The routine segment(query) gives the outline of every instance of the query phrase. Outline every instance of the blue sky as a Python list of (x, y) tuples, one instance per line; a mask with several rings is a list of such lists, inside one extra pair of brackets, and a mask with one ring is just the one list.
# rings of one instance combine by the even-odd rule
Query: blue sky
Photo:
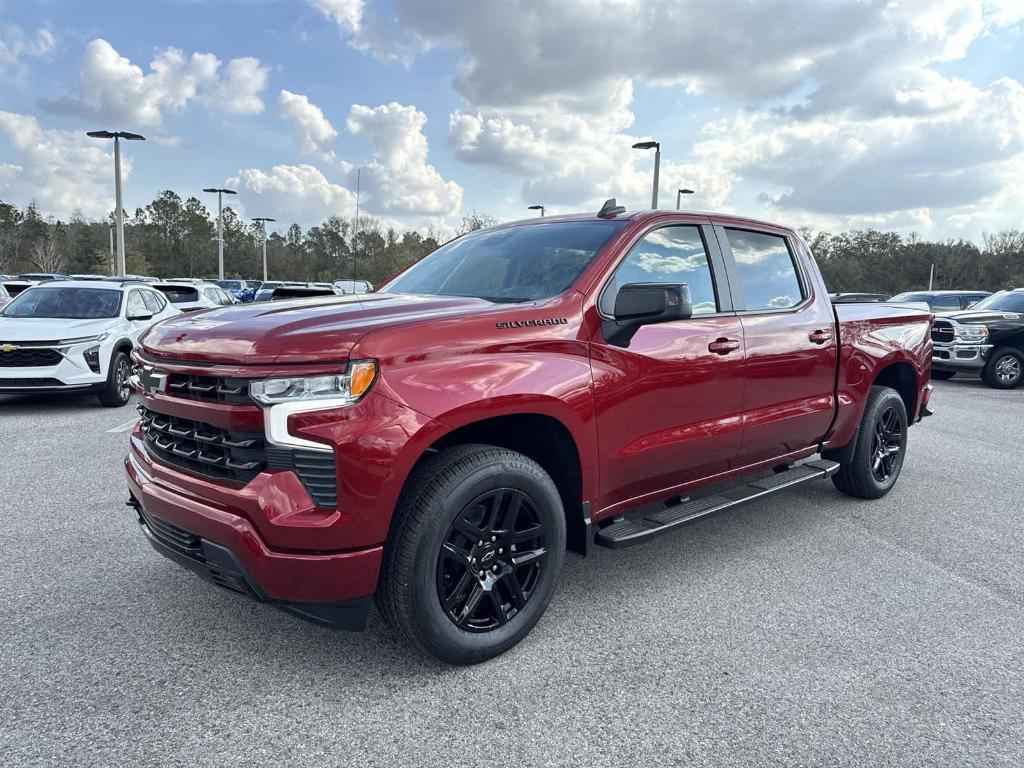
[(52, 0), (0, 3), (0, 198), (21, 204), (34, 197), (46, 213), (102, 217), (112, 206), (110, 147), (84, 137), (85, 129), (138, 130), (150, 140), (127, 149), (126, 208), (144, 205), (162, 188), (197, 195), (203, 186), (234, 185), (242, 212), (312, 225), (327, 215), (353, 215), (355, 168), (362, 168), (364, 211), (396, 225), (450, 231), (473, 208), (504, 219), (521, 217), (532, 202), (559, 212), (592, 208), (611, 195), (633, 208), (649, 205), (651, 156), (629, 149), (638, 139), (655, 137), (663, 144), (661, 205), (673, 206), (679, 185), (697, 189), (689, 207), (732, 211), (814, 228), (893, 228), (929, 236), (980, 239), (982, 232), (1020, 226), (1024, 171), (1024, 3), (1014, 0), (773, 0), (526, 0), (514, 6), (466, 0), (222, 0), (152, 0), (119, 6)]

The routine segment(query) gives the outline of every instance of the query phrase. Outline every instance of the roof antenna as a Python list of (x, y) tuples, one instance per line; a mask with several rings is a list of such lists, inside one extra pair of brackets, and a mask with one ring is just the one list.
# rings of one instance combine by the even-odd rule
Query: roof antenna
[(620, 214), (625, 213), (626, 207), (617, 205), (615, 198), (611, 198), (606, 200), (601, 209), (596, 215), (600, 218), (612, 218)]

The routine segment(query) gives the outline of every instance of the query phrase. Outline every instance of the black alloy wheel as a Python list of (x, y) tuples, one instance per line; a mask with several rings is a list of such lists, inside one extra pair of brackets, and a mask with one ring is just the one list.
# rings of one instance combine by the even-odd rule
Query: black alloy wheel
[(892, 475), (895, 468), (904, 444), (904, 429), (901, 418), (894, 406), (889, 406), (880, 415), (875, 423), (874, 433), (872, 441), (872, 473), (876, 481), (880, 483), (886, 483)]
[(439, 659), (454, 664), (475, 664), (507, 651), (527, 636), (547, 609), (557, 585), (565, 555), (566, 535), (565, 513), (559, 491), (549, 474), (534, 460), (510, 449), (484, 444), (461, 444), (439, 449), (423, 458), (405, 483), (383, 551), (381, 575), (376, 598), (382, 617), (401, 637)]
[(906, 405), (899, 393), (889, 387), (874, 385), (869, 392), (859, 428), (853, 439), (852, 452), (832, 477), (833, 482), (838, 489), (848, 495), (864, 499), (878, 499), (888, 493), (897, 481), (906, 455), (909, 423)]
[(547, 537), (542, 521), (529, 497), (519, 489), (502, 488), (486, 492), (464, 508), (450, 526), (439, 554), (436, 573), (438, 597), (447, 617), (460, 629), (471, 632), (487, 632), (504, 625), (525, 608), (535, 591), (548, 556)]

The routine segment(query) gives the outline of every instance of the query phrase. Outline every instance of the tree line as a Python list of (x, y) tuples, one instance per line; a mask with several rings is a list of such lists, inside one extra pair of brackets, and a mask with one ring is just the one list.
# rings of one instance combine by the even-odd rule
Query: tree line
[[(840, 233), (803, 231), (831, 291), (892, 293), (928, 287), (929, 273), (934, 268), (934, 288), (995, 289), (1024, 285), (1024, 230), (1007, 230), (985, 235), (980, 245), (964, 240), (929, 241), (891, 231), (860, 230)], [(333, 216), (306, 230), (294, 223), (282, 234), (272, 231), (267, 238), (269, 279), (308, 281), (362, 279), (378, 285), (438, 247), (449, 236), (438, 232), (397, 231), (368, 216), (355, 220)], [(165, 277), (214, 277), (217, 273), (216, 219), (197, 197), (184, 199), (169, 189), (125, 219), (126, 270), (131, 274)], [(67, 221), (42, 214), (34, 201), (22, 208), (0, 200), (0, 275), (28, 271), (101, 274), (111, 273), (110, 237), (112, 221), (88, 220), (76, 212)], [(223, 212), (225, 275), (234, 278), (259, 278), (262, 274), (262, 230), (256, 222), (245, 222), (228, 206)], [(457, 235), (497, 223), (492, 217), (472, 211), (452, 235)]]

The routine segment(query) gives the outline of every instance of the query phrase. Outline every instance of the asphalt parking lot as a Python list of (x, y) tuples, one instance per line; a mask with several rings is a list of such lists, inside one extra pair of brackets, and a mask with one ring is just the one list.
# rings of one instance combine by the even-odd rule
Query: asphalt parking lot
[(0, 556), (0, 764), (15, 766), (144, 765), (535, 766), (709, 765), (1020, 766), (1024, 761), (1024, 528), (1021, 428), (1024, 423), (1024, 391), (997, 392), (972, 381), (937, 382), (937, 415), (911, 431), (909, 454), (898, 487), (881, 502), (854, 502), (824, 482), (719, 516), (651, 544), (621, 552), (601, 551), (587, 561), (571, 556), (551, 608), (528, 639), (501, 658), (472, 668), (446, 668), (402, 646), (374, 616), (366, 634), (335, 633), (205, 584), (151, 551), (124, 503), (121, 460), (132, 409), (102, 409), (91, 399), (0, 398)]

